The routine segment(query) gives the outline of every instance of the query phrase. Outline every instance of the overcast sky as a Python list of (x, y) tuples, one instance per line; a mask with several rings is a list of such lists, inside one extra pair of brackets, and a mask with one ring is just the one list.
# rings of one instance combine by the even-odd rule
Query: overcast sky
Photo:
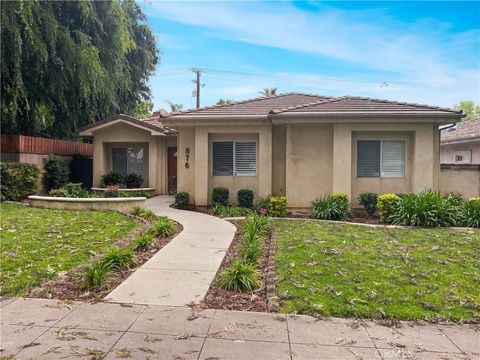
[(138, 0), (154, 30), (161, 53), (161, 62), (151, 84), (155, 109), (168, 107), (166, 100), (182, 104), (187, 108), (196, 106), (192, 92), (194, 75), (189, 68), (203, 68), (201, 101), (202, 105), (212, 105), (220, 98), (239, 100), (255, 97), (264, 87), (277, 87), (280, 92), (296, 91), (328, 95), (355, 95), (447, 106), (452, 106), (462, 100), (470, 99), (480, 103), (480, 2), (387, 2), (200, 2), (163, 2)]

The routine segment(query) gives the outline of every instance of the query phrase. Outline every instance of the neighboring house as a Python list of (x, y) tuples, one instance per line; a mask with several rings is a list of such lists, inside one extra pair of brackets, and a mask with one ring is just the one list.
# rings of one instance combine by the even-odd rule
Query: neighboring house
[[(439, 125), (457, 122), (464, 116), (461, 111), (431, 106), (349, 96), (331, 97), (297, 93), (288, 93), (275, 96), (258, 98), (235, 103), (189, 110), (146, 121), (141, 121), (122, 115), (98, 122), (80, 134), (94, 136), (94, 185), (100, 185), (100, 175), (113, 169), (124, 172), (141, 170), (147, 186), (156, 188), (157, 193), (167, 193), (169, 153), (178, 155), (178, 191), (188, 191), (192, 201), (198, 206), (209, 205), (213, 188), (223, 186), (230, 189), (230, 202), (235, 203), (237, 191), (244, 188), (253, 190), (257, 199), (271, 195), (286, 195), (290, 208), (307, 208), (315, 198), (333, 193), (346, 193), (355, 205), (358, 194), (365, 191), (403, 193), (420, 191), (427, 188), (439, 189), (440, 163), (440, 144)], [(130, 160), (130, 149), (143, 149), (143, 158)]]
[(440, 190), (443, 192), (450, 192), (459, 194), (465, 197), (476, 197), (480, 196), (480, 118), (473, 120), (459, 122), (454, 126), (441, 131), (441, 145), (440, 149), (441, 175), (441, 185)]
[(441, 164), (469, 164), (480, 165), (480, 119), (459, 122), (454, 126), (442, 131), (441, 136), (441, 155), (440, 160)]

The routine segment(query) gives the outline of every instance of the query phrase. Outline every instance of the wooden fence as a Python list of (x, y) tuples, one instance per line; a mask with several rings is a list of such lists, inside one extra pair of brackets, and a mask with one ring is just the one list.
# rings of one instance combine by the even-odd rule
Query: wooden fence
[(1, 135), (0, 139), (1, 143), (1, 151), (5, 153), (16, 153), (39, 154), (51, 154), (69, 156), (67, 155), (79, 154), (91, 156), (93, 155), (93, 145), (69, 141), (18, 135)]

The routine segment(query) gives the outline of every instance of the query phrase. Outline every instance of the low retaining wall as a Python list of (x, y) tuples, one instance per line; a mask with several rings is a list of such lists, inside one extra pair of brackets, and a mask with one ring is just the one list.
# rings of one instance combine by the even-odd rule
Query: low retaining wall
[[(136, 191), (143, 191), (152, 196), (155, 194), (155, 188), (119, 188), (117, 191), (131, 192)], [(92, 187), (91, 190), (97, 192), (104, 192), (108, 190), (107, 188), (97, 187)]]
[(58, 197), (36, 196), (29, 196), (28, 199), (31, 206), (41, 208), (45, 208), (63, 210), (111, 210), (129, 212), (136, 206), (143, 206), (147, 197), (117, 198), (74, 198)]

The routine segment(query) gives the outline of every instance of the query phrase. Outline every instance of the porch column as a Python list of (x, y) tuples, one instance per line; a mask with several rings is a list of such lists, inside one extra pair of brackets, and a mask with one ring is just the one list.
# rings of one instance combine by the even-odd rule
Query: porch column
[(208, 133), (206, 129), (202, 127), (195, 127), (195, 187), (195, 205), (200, 206), (208, 206), (208, 172), (209, 166), (208, 159), (209, 161), (208, 150)]
[(259, 174), (258, 181), (258, 198), (264, 198), (272, 194), (272, 163), (273, 159), (272, 152), (272, 131), (271, 127), (267, 127), (261, 130), (259, 134), (258, 159), (258, 165), (259, 165), (257, 170)]
[(352, 138), (351, 129), (347, 126), (343, 124), (335, 124), (333, 131), (333, 193), (343, 193), (347, 194), (350, 201), (352, 201), (351, 196), (352, 161)]
[(93, 153), (93, 187), (101, 187), (101, 176), (107, 172), (105, 168), (104, 154), (105, 152), (104, 143), (95, 137), (93, 142), (94, 146)]
[(414, 161), (413, 192), (419, 192), (426, 189), (432, 189), (436, 190), (436, 180), (438, 175), (435, 170), (440, 165), (434, 164), (436, 159), (438, 159), (438, 155), (435, 154), (435, 145), (434, 136), (436, 136), (433, 131), (433, 126), (431, 124), (427, 124), (416, 127), (415, 131), (414, 156)]
[(157, 188), (156, 178), (157, 172), (157, 147), (156, 138), (154, 137), (149, 141), (148, 150), (148, 187), (153, 188)]

